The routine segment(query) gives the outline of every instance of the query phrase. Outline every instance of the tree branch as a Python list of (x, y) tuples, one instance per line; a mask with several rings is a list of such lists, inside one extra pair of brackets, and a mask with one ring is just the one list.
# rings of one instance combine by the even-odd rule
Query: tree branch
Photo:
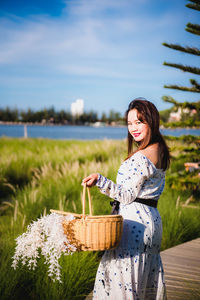
[(200, 89), (195, 87), (187, 87), (175, 85), (164, 85), (164, 88), (166, 88), (180, 90), (184, 91), (193, 92), (200, 93)]
[(200, 11), (200, 5), (198, 4), (191, 4), (193, 3), (189, 4), (191, 3), (185, 5), (185, 6), (192, 9)]
[(182, 64), (177, 64), (165, 62), (162, 64), (164, 65), (180, 69), (181, 70), (184, 72), (187, 72), (195, 74), (200, 75), (200, 68), (193, 67), (181, 65)]
[(169, 48), (183, 52), (196, 55), (199, 56), (200, 56), (200, 49), (193, 47), (184, 47), (178, 44), (173, 44), (163, 43), (161, 44)]

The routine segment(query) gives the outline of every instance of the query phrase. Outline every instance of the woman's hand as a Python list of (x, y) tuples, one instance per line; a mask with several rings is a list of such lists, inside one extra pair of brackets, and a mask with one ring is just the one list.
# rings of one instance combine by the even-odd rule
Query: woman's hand
[(83, 179), (82, 182), (82, 184), (86, 183), (87, 186), (90, 187), (94, 186), (96, 183), (98, 178), (98, 174), (96, 173), (92, 173), (94, 174), (91, 174)]

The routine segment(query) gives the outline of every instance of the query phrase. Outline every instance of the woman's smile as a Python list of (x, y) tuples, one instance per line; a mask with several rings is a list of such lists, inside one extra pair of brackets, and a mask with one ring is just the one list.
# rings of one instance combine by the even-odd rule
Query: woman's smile
[(140, 134), (141, 133), (131, 133), (134, 137), (138, 137)]

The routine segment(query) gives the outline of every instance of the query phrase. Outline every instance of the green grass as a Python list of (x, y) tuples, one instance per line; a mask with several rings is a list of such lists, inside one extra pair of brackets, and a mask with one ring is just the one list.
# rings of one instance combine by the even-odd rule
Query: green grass
[(162, 245), (161, 250), (164, 250), (171, 247), (195, 238), (200, 236), (200, 209), (196, 209), (187, 207), (182, 207), (181, 204), (185, 201), (182, 201), (190, 197), (190, 191), (184, 192), (171, 190), (166, 188), (163, 193), (159, 200), (158, 209), (162, 217), (163, 229)]
[[(53, 282), (49, 278), (46, 271), (47, 267), (43, 262), (43, 257), (39, 260), (37, 270), (31, 271), (21, 265), (15, 272), (11, 267), (11, 263), (15, 245), (15, 238), (26, 230), (27, 225), (32, 221), (48, 213), (51, 208), (68, 211), (81, 213), (81, 197), (82, 189), (81, 182), (84, 177), (93, 172), (99, 172), (106, 176), (114, 181), (120, 164), (126, 156), (126, 143), (122, 141), (60, 141), (40, 139), (17, 139), (1, 138), (0, 143), (0, 291), (1, 299), (84, 299), (85, 295), (92, 289), (101, 253), (86, 252), (76, 253), (70, 256), (61, 257), (62, 275), (64, 284)], [(197, 195), (192, 192), (199, 189), (195, 182), (185, 190), (181, 188), (173, 188), (172, 184), (174, 177), (184, 173), (184, 162), (194, 160), (199, 156), (197, 144), (194, 139), (168, 139), (168, 143), (172, 151), (172, 163), (170, 168), (167, 172), (167, 178), (165, 190), (159, 201), (158, 208), (162, 217), (163, 225), (163, 233), (162, 250), (200, 236), (200, 210), (180, 206), (192, 195), (195, 206), (200, 207)], [(108, 214), (111, 209), (109, 204), (110, 200), (96, 189), (92, 187), (91, 191), (94, 214)], [(180, 198), (179, 205), (177, 205), (178, 196)]]

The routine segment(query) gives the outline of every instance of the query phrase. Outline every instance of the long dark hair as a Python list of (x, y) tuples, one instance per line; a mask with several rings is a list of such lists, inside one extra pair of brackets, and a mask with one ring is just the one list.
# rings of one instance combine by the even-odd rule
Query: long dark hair
[[(145, 138), (142, 142), (137, 143), (138, 147), (137, 151), (144, 149), (148, 146), (152, 144), (158, 143), (159, 145), (160, 154), (161, 160), (161, 167), (164, 171), (165, 170), (169, 167), (170, 162), (170, 158), (169, 149), (159, 129), (160, 121), (160, 116), (158, 111), (154, 104), (149, 101), (145, 99), (136, 98), (129, 104), (128, 109), (125, 116), (126, 118), (126, 123), (128, 123), (128, 114), (132, 109), (136, 109), (137, 111), (137, 116), (140, 121), (149, 125), (149, 132)], [(131, 135), (128, 130), (128, 157), (129, 157), (134, 153), (133, 150), (133, 140), (134, 142), (132, 135)]]

